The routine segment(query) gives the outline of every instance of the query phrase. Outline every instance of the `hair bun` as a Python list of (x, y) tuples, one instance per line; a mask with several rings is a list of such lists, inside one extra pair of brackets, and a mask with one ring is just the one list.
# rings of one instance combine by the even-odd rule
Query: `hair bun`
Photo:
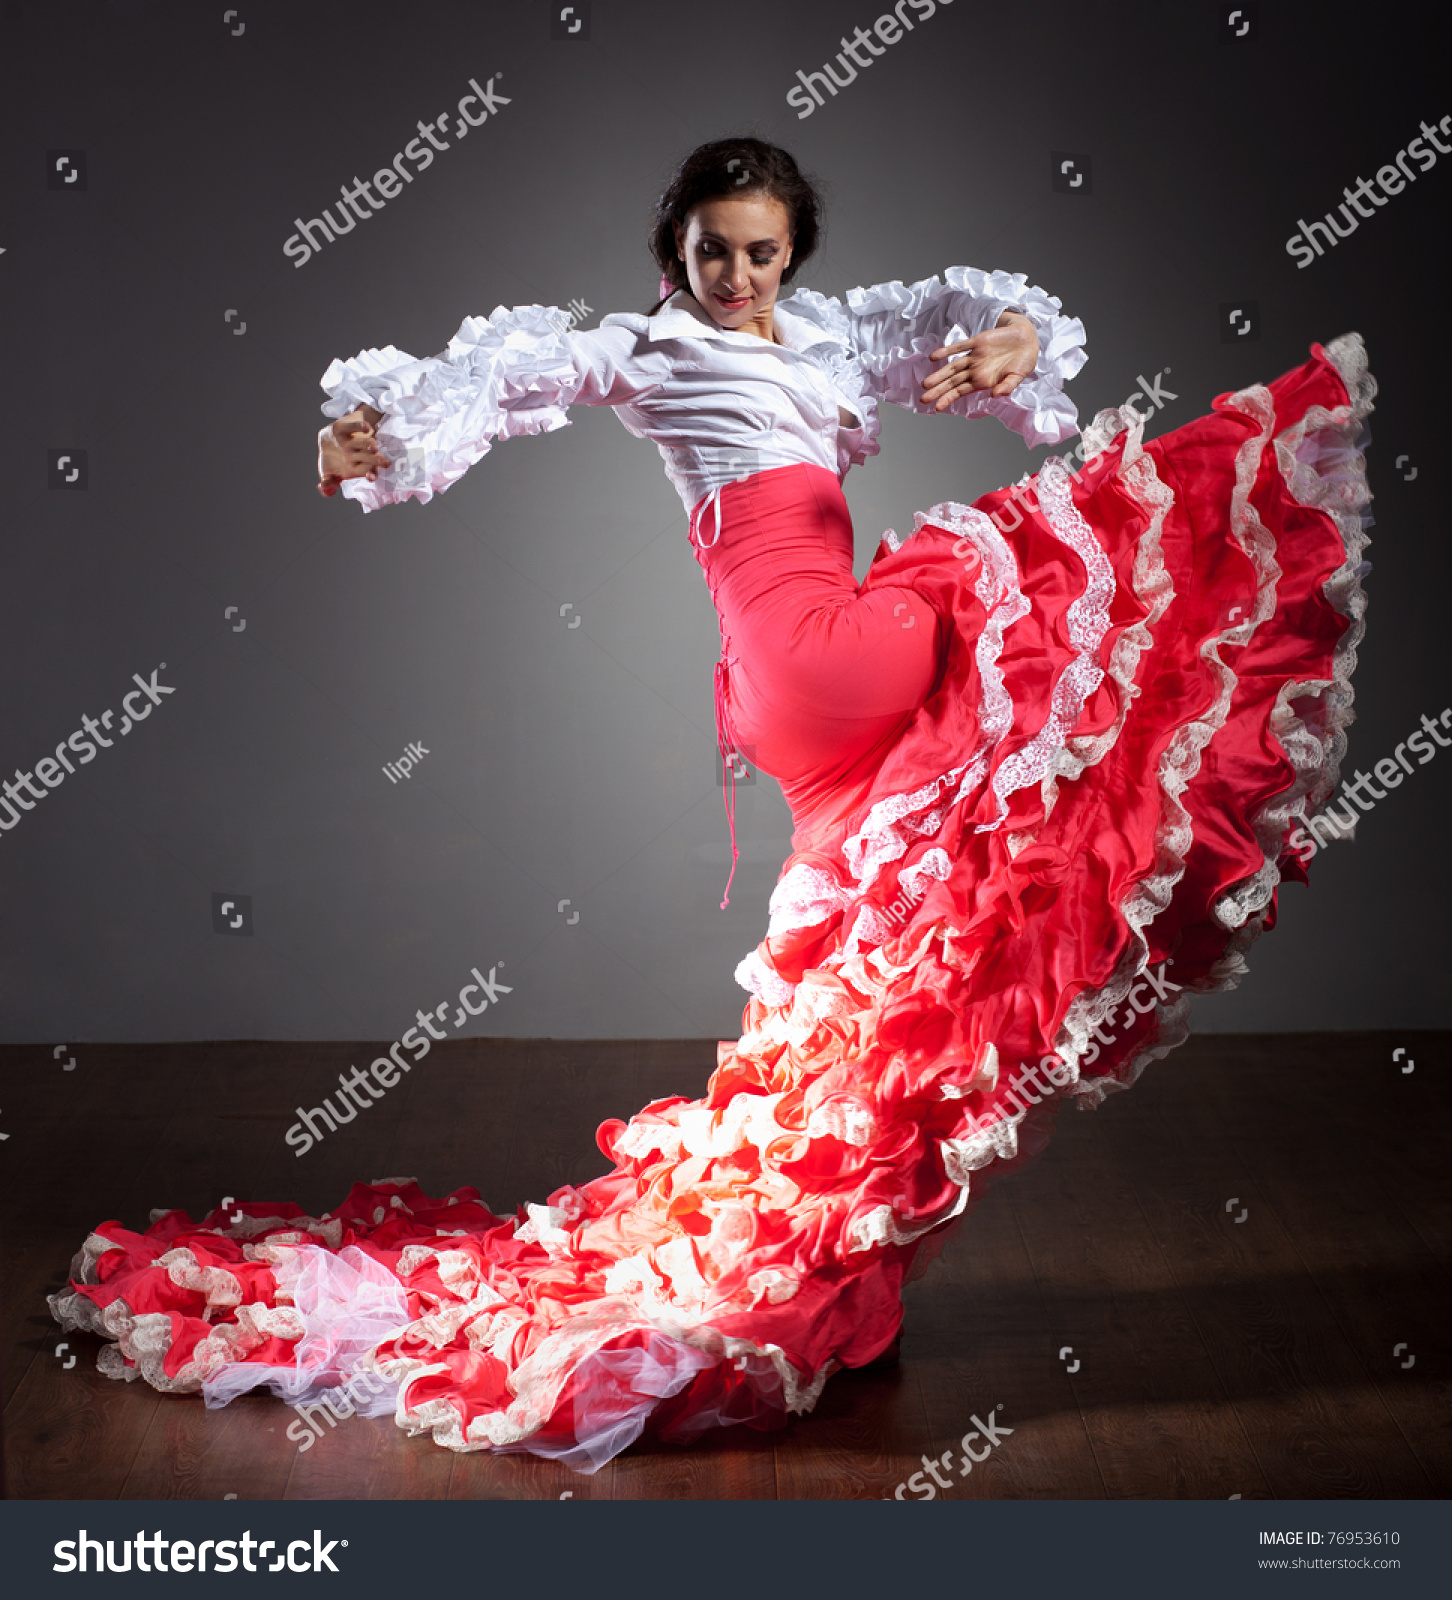
[(792, 246), (790, 259), (780, 275), (783, 284), (793, 281), (799, 268), (812, 256), (818, 242), (823, 200), (815, 183), (803, 175), (789, 152), (756, 138), (743, 136), (723, 139), (700, 145), (681, 161), (657, 202), (648, 238), (650, 250), (662, 275), (659, 287), (663, 303), (687, 280), (678, 252), (677, 230), (685, 226), (694, 207), (708, 200), (764, 196), (783, 204), (789, 220)]

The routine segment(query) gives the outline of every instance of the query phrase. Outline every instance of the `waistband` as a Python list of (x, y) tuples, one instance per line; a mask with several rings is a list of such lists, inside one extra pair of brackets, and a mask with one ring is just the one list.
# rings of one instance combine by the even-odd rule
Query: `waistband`
[[(805, 476), (821, 481), (821, 485), (840, 495), (842, 484), (835, 473), (814, 463), (792, 463), (742, 475), (717, 486), (698, 501), (689, 513), (689, 537), (699, 550), (710, 550), (719, 542), (723, 528), (722, 501), (728, 503), (746, 489), (753, 495), (753, 509), (762, 509), (797, 498), (791, 487)], [(709, 538), (705, 536), (708, 528), (712, 531)]]

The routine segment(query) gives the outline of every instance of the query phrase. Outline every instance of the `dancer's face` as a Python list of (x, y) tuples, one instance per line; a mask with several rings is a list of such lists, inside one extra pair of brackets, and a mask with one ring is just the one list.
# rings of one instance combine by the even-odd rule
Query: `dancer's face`
[(772, 311), (783, 273), (791, 258), (790, 219), (786, 208), (779, 200), (758, 194), (703, 202), (690, 212), (685, 226), (676, 226), (677, 251), (686, 268), (690, 288), (697, 301), (721, 327), (735, 331), (752, 331), (768, 339), (772, 337)]

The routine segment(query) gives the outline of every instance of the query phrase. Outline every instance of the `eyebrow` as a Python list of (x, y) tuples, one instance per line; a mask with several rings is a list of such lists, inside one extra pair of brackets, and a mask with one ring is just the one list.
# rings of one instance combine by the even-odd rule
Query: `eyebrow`
[[(781, 241), (773, 236), (748, 243), (746, 248), (755, 249), (767, 246), (779, 246)], [(723, 244), (730, 243), (723, 237), (704, 229), (699, 237)]]

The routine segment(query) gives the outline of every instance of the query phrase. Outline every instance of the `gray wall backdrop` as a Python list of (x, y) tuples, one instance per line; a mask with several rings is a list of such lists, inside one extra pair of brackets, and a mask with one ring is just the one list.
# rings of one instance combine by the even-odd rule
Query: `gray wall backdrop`
[[(5, 771), (25, 769), (155, 670), (175, 692), (0, 836), (5, 1039), (396, 1038), (415, 1014), (493, 966), (513, 990), (463, 1031), (560, 1037), (736, 1035), (742, 1001), (732, 969), (761, 936), (790, 821), (770, 779), (741, 793), (743, 860), (729, 911), (718, 910), (728, 850), (713, 755), (714, 614), (657, 456), (605, 411), (578, 410), (569, 430), (500, 446), (446, 496), (369, 516), (312, 488), (319, 377), (329, 359), (378, 343), (434, 354), (464, 318), (503, 304), (585, 302), (584, 325), (656, 297), (643, 229), (670, 164), (697, 142), (740, 130), (783, 142), (830, 185), (829, 236), (802, 281), (828, 292), (963, 264), (1023, 271), (1086, 322), (1090, 362), (1070, 388), (1085, 420), (1164, 368), (1173, 393), (1150, 434), (1190, 421), (1217, 395), (1300, 363), (1312, 340), (1360, 330), (1382, 385), (1370, 458), (1377, 517), (1350, 763), (1367, 767), (1450, 702), (1441, 311), (1450, 156), (1304, 270), (1283, 248), (1300, 217), (1318, 217), (1451, 109), (1439, 41), (1417, 30), (1421, 7), (1243, 5), (1234, 39), (1227, 5), (941, 5), (808, 119), (784, 97), (887, 0), (730, 8), (596, 0), (569, 36), (546, 4), (254, 4), (130, 4), (6, 7), (2, 237), (6, 522), (0, 603)], [(1449, 1019), (1447, 753), (1380, 802), (1356, 841), (1319, 855), (1237, 994), (1200, 1002), (1196, 1026), (1219, 1029), (1428, 1027)], [(848, 478), (862, 570), (882, 530), (943, 498), (974, 499), (1042, 460), (999, 426), (887, 411), (881, 456)], [(392, 160), (417, 131), (491, 76), (511, 103), (451, 147), (381, 212), (297, 269), (281, 248), (295, 225)], [(1052, 151), (1092, 157), (1092, 189), (1053, 191)], [(251, 923), (215, 932), (215, 895), (250, 897)], [(1254, 303), (1255, 337), (1222, 340), (1224, 306)], [(82, 453), (85, 487), (52, 488), (56, 455)], [(400, 785), (381, 770), (413, 741), (430, 752)]]

